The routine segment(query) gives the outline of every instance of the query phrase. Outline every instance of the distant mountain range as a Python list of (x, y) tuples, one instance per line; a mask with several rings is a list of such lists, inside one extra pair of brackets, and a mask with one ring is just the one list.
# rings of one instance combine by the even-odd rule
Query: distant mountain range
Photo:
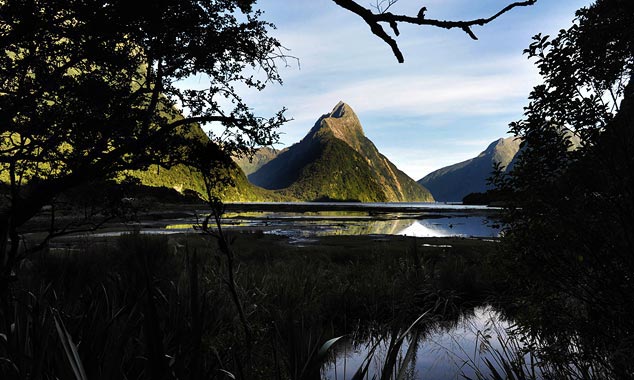
[[(503, 167), (511, 167), (519, 155), (521, 141), (513, 137), (499, 139), (493, 142), (477, 157), (436, 170), (416, 182), (410, 178), (385, 157), (365, 135), (360, 121), (350, 106), (340, 101), (330, 113), (322, 115), (304, 138), (299, 142), (280, 151), (266, 147), (259, 149), (250, 159), (234, 157), (235, 165), (227, 169), (236, 186), (225, 189), (222, 197), (226, 201), (316, 201), (407, 202), (425, 201), (460, 202), (467, 194), (482, 193), (489, 189), (486, 179), (491, 176), (494, 165), (498, 163)], [(153, 167), (148, 170), (129, 173), (138, 178), (144, 185), (173, 188), (179, 191), (192, 190), (204, 195), (204, 186), (201, 174), (183, 164), (167, 169)], [(198, 126), (186, 133), (199, 138), (208, 138)]]
[[(417, 183), (400, 170), (377, 150), (375, 146), (365, 135), (358, 117), (347, 103), (339, 102), (330, 113), (321, 116), (310, 131), (302, 140), (276, 155), (265, 153), (254, 160), (257, 166), (266, 161), (267, 156), (272, 158), (247, 177), (254, 185), (300, 200), (322, 200), (380, 202), (433, 201), (433, 197), (427, 189)], [(250, 169), (243, 161), (239, 161), (245, 171)]]
[(236, 163), (243, 171), (247, 176), (255, 172), (282, 152), (286, 151), (287, 149), (280, 150), (276, 150), (272, 148), (268, 147), (260, 147), (254, 154), (251, 158), (245, 157), (233, 157), (233, 159)]
[[(512, 166), (519, 149), (519, 140), (512, 138), (500, 139), (492, 143), (475, 158), (436, 170), (418, 181), (413, 180), (395, 166), (365, 135), (360, 120), (349, 105), (339, 102), (330, 112), (321, 116), (303, 139), (290, 147), (279, 151), (267, 147), (261, 148), (250, 158), (242, 157), (233, 157), (234, 162), (227, 168), (224, 175), (232, 178), (234, 185), (219, 190), (223, 201), (322, 201), (397, 202), (422, 202), (443, 201), (460, 202), (467, 194), (485, 192), (487, 188), (486, 179), (491, 175), (494, 164), (499, 163), (504, 167)], [(167, 169), (154, 165), (146, 170), (123, 171), (117, 181), (130, 176), (139, 179), (144, 186), (170, 188), (182, 193), (189, 191), (204, 196), (206, 193), (202, 174), (192, 167), (180, 164)], [(188, 139), (209, 139), (199, 125), (183, 126), (182, 134)], [(0, 172), (0, 184), (8, 180)]]
[[(514, 137), (501, 138), (493, 142), (477, 157), (436, 170), (418, 181), (414, 181), (387, 159), (365, 135), (360, 120), (349, 105), (339, 102), (330, 113), (322, 115), (304, 138), (299, 142), (280, 151), (266, 147), (258, 149), (250, 159), (245, 157), (234, 157), (234, 165), (226, 169), (236, 185), (225, 189), (221, 193), (224, 201), (348, 201), (373, 202), (461, 202), (465, 196), (474, 193), (483, 193), (490, 189), (487, 180), (491, 175), (495, 164), (500, 164), (502, 168), (510, 169), (520, 156), (520, 140)], [(192, 168), (181, 164), (168, 169), (152, 167), (148, 170), (128, 173), (140, 179), (143, 185), (172, 188), (179, 191), (192, 190), (200, 194), (205, 193), (201, 174)], [(199, 126), (194, 126), (184, 133), (195, 138), (208, 138)], [(579, 138), (571, 134), (572, 149), (580, 145)]]
[[(279, 151), (268, 147), (259, 148), (251, 158), (233, 157), (235, 164), (226, 169), (236, 185), (223, 190), (223, 201), (316, 201), (407, 202), (423, 201), (460, 202), (469, 193), (483, 193), (488, 189), (487, 180), (491, 175), (494, 164), (498, 163), (505, 167), (511, 167), (519, 155), (520, 141), (513, 137), (499, 139), (493, 142), (477, 157), (436, 170), (416, 182), (409, 177), (388, 160), (365, 135), (361, 123), (351, 107), (340, 101), (330, 113), (322, 115), (303, 139), (290, 147)], [(172, 188), (178, 191), (192, 190), (200, 194), (205, 193), (202, 175), (193, 168), (183, 165), (177, 165), (169, 169), (153, 166), (149, 170), (129, 172), (132, 176), (140, 179), (143, 185)], [(208, 138), (197, 125), (186, 133), (197, 138)]]
[(477, 157), (452, 165), (434, 171), (417, 182), (429, 189), (436, 200), (444, 202), (460, 202), (467, 195), (471, 193), (480, 193), (484, 192), (488, 189), (487, 180), (491, 175), (495, 164), (499, 163), (504, 168), (510, 164), (516, 156), (520, 148), (520, 140), (513, 137), (499, 139), (493, 142), (481, 153)]
[[(300, 142), (280, 151), (269, 148), (261, 148), (250, 159), (243, 157), (233, 157), (235, 164), (225, 169), (236, 185), (222, 190), (222, 200), (227, 201), (349, 201), (376, 202), (433, 201), (431, 193), (401, 171), (377, 150), (375, 146), (365, 135), (358, 117), (347, 104), (341, 102), (329, 113), (321, 116), (310, 131)], [(123, 173), (137, 178), (146, 186), (171, 188), (181, 192), (191, 190), (202, 195), (206, 193), (201, 172), (184, 165), (176, 165), (169, 169), (152, 166), (148, 170)], [(184, 132), (191, 138), (206, 139), (204, 132), (196, 125)]]

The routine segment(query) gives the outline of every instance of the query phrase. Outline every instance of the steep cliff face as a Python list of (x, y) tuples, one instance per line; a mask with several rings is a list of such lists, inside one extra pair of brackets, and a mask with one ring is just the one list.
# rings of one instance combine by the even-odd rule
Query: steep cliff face
[(503, 168), (508, 166), (519, 151), (520, 141), (513, 137), (508, 138), (502, 138), (493, 142), (481, 153), (476, 157), (459, 163), (436, 170), (418, 181), (422, 185), (429, 189), (437, 201), (452, 202), (459, 202), (468, 194), (476, 192), (483, 192), (487, 190), (487, 179), (491, 176), (494, 165), (499, 163)]
[(372, 202), (433, 201), (431, 194), (401, 171), (376, 149), (375, 145), (365, 136), (359, 119), (350, 106), (340, 101), (330, 113), (321, 116), (310, 131), (299, 143), (295, 144), (249, 176), (249, 180), (260, 187), (279, 190), (299, 199), (310, 200), (320, 199), (329, 200), (351, 200)]

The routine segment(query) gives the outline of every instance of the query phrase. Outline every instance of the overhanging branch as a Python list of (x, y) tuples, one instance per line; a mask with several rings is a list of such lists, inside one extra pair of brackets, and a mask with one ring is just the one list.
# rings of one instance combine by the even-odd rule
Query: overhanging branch
[(405, 23), (417, 25), (426, 25), (448, 29), (459, 28), (469, 35), (470, 38), (477, 40), (477, 37), (470, 27), (474, 26), (481, 26), (489, 23), (513, 9), (519, 7), (531, 6), (537, 2), (537, 0), (530, 0), (514, 2), (508, 5), (493, 15), (487, 18), (481, 18), (469, 20), (442, 20), (427, 18), (425, 16), (426, 7), (422, 7), (416, 16), (401, 15), (388, 12), (373, 13), (371, 10), (360, 5), (355, 0), (331, 0), (341, 7), (350, 11), (358, 15), (369, 25), (372, 32), (390, 46), (399, 63), (404, 62), (404, 58), (395, 39), (393, 38), (385, 31), (380, 23), (387, 23), (397, 36), (399, 36), (398, 23)]

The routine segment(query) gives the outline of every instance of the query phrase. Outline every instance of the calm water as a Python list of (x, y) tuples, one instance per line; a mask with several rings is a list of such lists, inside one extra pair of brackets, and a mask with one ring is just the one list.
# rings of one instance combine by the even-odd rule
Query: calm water
[[(231, 204), (230, 209), (244, 207), (248, 211), (232, 211), (225, 214), (222, 220), (225, 228), (261, 231), (265, 233), (281, 235), (297, 238), (308, 238), (316, 236), (343, 235), (370, 235), (377, 234), (425, 237), (446, 237), (453, 236), (476, 237), (498, 237), (501, 227), (492, 219), (498, 210), (480, 206), (466, 206), (459, 204), (427, 203), (259, 203), (257, 204)], [(175, 232), (191, 229), (191, 221), (180, 220), (165, 226), (168, 231)]]
[(376, 202), (372, 203), (350, 202), (234, 202), (226, 204), (228, 210), (237, 209), (255, 211), (276, 211), (283, 207), (288, 207), (297, 210), (301, 209), (306, 210), (330, 211), (337, 210), (351, 211), (360, 210), (364, 211), (368, 209), (378, 210), (417, 211), (446, 210), (491, 210), (492, 208), (486, 206), (476, 205), (466, 205), (456, 202), (443, 203), (437, 202)]
[[(227, 211), (222, 218), (223, 229), (258, 232), (286, 236), (299, 240), (320, 236), (343, 235), (397, 235), (421, 237), (449, 237), (454, 236), (488, 238), (499, 236), (500, 228), (494, 218), (500, 210), (481, 206), (466, 206), (459, 204), (431, 203), (342, 203), (299, 202), (295, 203), (232, 203), (227, 205)], [(100, 232), (87, 234), (93, 237), (103, 237), (116, 236), (134, 231), (146, 234), (168, 234), (194, 231), (194, 226), (203, 220), (207, 211), (202, 209), (194, 211), (178, 211), (179, 218), (169, 218), (169, 212), (156, 211), (164, 217), (156, 220), (151, 214), (139, 222), (111, 225)], [(189, 213), (188, 217), (181, 216)]]
[(441, 380), (452, 379), (477, 378), (477, 373), (486, 376), (491, 374), (484, 360), (489, 360), (499, 370), (501, 369), (495, 355), (491, 353), (491, 348), (500, 352), (502, 344), (511, 347), (507, 333), (508, 323), (500, 319), (499, 314), (489, 307), (477, 307), (473, 312), (457, 321), (444, 326), (440, 324), (426, 329), (415, 330), (407, 334), (401, 345), (395, 345), (390, 334), (357, 341), (350, 339), (343, 339), (335, 344), (334, 354), (331, 360), (322, 367), (322, 379), (341, 380), (351, 379), (360, 368), (367, 366), (367, 372), (363, 379), (380, 378), (390, 351), (396, 352), (395, 366), (389, 371), (394, 379), (412, 380), (427, 379)]

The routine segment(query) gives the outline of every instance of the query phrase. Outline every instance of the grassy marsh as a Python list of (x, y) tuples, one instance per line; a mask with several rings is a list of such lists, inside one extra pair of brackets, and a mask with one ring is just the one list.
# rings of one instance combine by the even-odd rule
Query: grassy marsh
[(3, 353), (15, 366), (0, 366), (7, 379), (29, 377), (37, 370), (49, 377), (72, 378), (72, 367), (65, 356), (49, 310), (57, 310), (76, 346), (88, 379), (129, 378), (224, 378), (230, 373), (237, 378), (317, 379), (323, 358), (318, 355), (319, 348), (329, 339), (373, 326), (405, 326), (430, 309), (436, 319), (451, 318), (464, 307), (482, 304), (491, 290), (490, 283), (495, 271), (488, 269), (487, 259), (497, 243), (470, 239), (427, 239), (392, 236), (331, 236), (297, 244), (283, 237), (261, 234), (235, 233), (229, 236), (236, 261), (234, 277), (247, 326), (243, 326), (227, 287), (226, 258), (219, 252), (213, 237), (198, 234), (161, 236), (126, 235), (97, 244), (79, 240), (73, 249), (44, 252), (24, 262), (13, 289), (15, 296), (23, 299), (7, 319), (31, 321), (11, 337)]

